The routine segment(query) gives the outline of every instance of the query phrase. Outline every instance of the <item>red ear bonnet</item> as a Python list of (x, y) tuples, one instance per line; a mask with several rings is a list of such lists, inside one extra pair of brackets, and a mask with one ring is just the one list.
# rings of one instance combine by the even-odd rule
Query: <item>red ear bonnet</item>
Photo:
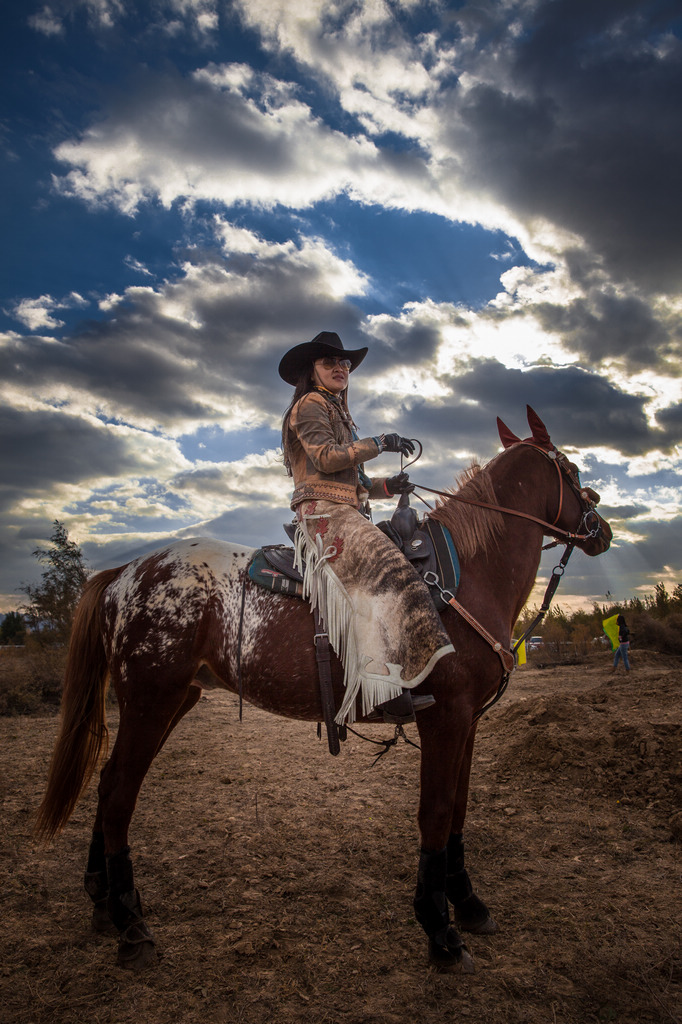
[(540, 446), (551, 451), (554, 447), (548, 432), (543, 422), (531, 407), (527, 405), (527, 418), (532, 434), (532, 440), (536, 442)]
[(515, 435), (503, 422), (498, 416), (497, 418), (498, 432), (504, 448), (507, 448), (515, 444), (520, 442), (520, 438)]

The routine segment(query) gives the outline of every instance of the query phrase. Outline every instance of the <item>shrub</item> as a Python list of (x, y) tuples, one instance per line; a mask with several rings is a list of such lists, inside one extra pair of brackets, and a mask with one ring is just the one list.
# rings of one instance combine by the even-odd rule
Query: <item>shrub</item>
[(56, 708), (61, 699), (62, 683), (66, 653), (65, 648), (45, 648), (29, 637), (26, 648), (4, 647), (0, 653), (0, 716), (44, 713), (49, 707)]
[(646, 611), (632, 618), (631, 627), (633, 648), (653, 649), (662, 653), (677, 655), (682, 655), (682, 614), (678, 613), (669, 614), (665, 619), (656, 618)]

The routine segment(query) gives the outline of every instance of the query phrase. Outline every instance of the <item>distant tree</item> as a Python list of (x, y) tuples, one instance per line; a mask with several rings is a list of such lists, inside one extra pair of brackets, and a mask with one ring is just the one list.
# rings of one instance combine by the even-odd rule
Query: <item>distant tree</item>
[(5, 615), (0, 627), (0, 644), (5, 645), (23, 645), (26, 637), (26, 626), (24, 618), (19, 612), (11, 611)]
[(583, 620), (576, 620), (575, 614), (571, 621), (569, 635), (569, 639), (574, 645), (577, 653), (583, 655), (587, 655), (591, 649), (591, 645), (595, 635), (594, 627), (587, 617)]
[(561, 655), (561, 647), (569, 640), (569, 620), (559, 605), (549, 609), (543, 624), (542, 633), (544, 645), (558, 657)]
[(537, 606), (530, 607), (525, 606), (518, 618), (514, 628), (514, 635), (519, 638), (530, 626), (537, 615), (539, 610)]
[(66, 527), (58, 520), (54, 520), (51, 538), (52, 548), (38, 548), (32, 553), (46, 568), (42, 575), (42, 582), (38, 585), (25, 585), (20, 588), (28, 597), (28, 602), (22, 609), (32, 630), (46, 641), (52, 643), (66, 643), (69, 636), (74, 612), (88, 575), (80, 547), (69, 539)]
[(655, 585), (655, 612), (659, 618), (664, 618), (670, 612), (670, 598), (665, 585), (662, 581)]

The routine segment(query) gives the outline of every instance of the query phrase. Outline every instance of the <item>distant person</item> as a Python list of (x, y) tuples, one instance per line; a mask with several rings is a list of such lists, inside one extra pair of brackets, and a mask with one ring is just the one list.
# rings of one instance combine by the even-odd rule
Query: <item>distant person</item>
[(615, 652), (613, 666), (611, 672), (615, 673), (619, 662), (621, 658), (626, 672), (630, 672), (630, 666), (628, 656), (630, 641), (630, 631), (623, 615), (618, 615), (617, 620), (619, 645)]

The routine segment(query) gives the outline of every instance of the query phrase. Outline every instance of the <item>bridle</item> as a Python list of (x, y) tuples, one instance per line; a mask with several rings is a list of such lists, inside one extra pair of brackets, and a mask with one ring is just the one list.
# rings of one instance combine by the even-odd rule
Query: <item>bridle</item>
[[(522, 511), (475, 499), (466, 498), (456, 493), (443, 491), (416, 484), (417, 489), (468, 504), (532, 521), (543, 527), (551, 535), (564, 538), (573, 545), (597, 537), (601, 531), (601, 521), (595, 510), (596, 501), (590, 498), (589, 492), (582, 487), (577, 472), (564, 454), (554, 447), (546, 449), (529, 441), (520, 441), (516, 444), (532, 448), (540, 453), (556, 466), (559, 479), (559, 499), (557, 513), (552, 523)], [(568, 531), (556, 526), (563, 512), (565, 483), (567, 483), (576, 495), (581, 505), (582, 513), (576, 532)], [(581, 533), (581, 528), (587, 532)]]
[[(503, 667), (503, 675), (495, 696), (473, 715), (473, 722), (477, 720), (500, 699), (506, 689), (512, 671), (515, 666), (517, 651), (524, 642), (534, 631), (547, 612), (576, 544), (599, 536), (602, 529), (601, 520), (595, 509), (597, 502), (580, 483), (578, 471), (563, 453), (555, 447), (545, 448), (528, 440), (519, 440), (508, 448), (524, 445), (538, 451), (556, 466), (559, 479), (559, 497), (557, 513), (552, 523), (521, 511), (416, 484), (417, 489), (475, 506), (532, 521), (543, 527), (544, 531), (555, 537), (562, 537), (567, 543), (560, 561), (554, 568), (540, 609), (530, 625), (509, 651), (498, 641), (457, 601), (455, 596), (441, 587), (437, 579), (426, 582), (438, 587), (444, 600), (477, 631), (499, 657)], [(576, 533), (556, 526), (563, 512), (565, 483), (569, 486), (577, 497), (581, 507), (581, 516)], [(556, 546), (558, 539), (544, 547)]]

